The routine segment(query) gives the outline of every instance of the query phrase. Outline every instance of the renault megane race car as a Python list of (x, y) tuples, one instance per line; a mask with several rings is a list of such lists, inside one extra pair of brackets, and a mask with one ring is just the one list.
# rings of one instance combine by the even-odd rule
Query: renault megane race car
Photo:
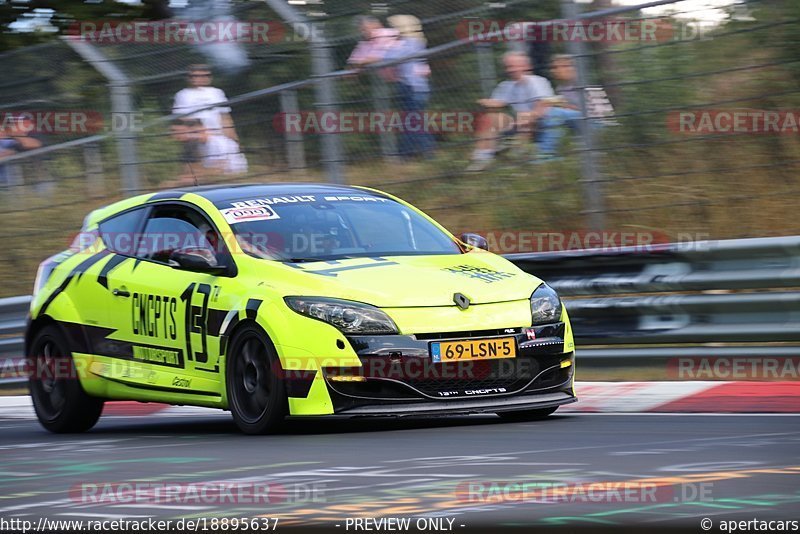
[(91, 212), (71, 248), (44, 261), (38, 269), (26, 338), (31, 394), (40, 424), (54, 432), (82, 432), (96, 424), (106, 400), (129, 400), (230, 409), (237, 425), (247, 434), (273, 431), (288, 416), (380, 416), (487, 413), (516, 418), (540, 418), (577, 399), (573, 391), (574, 341), (567, 313), (556, 293), (540, 280), (484, 249), (479, 236), (467, 233), (459, 240), (416, 208), (388, 194), (366, 188), (311, 184), (273, 184), (197, 187), (137, 196)]

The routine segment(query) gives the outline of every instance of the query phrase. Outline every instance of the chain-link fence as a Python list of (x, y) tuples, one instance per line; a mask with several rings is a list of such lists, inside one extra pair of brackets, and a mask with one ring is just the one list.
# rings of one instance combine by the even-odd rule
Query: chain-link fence
[[(778, 235), (800, 232), (796, 219), (798, 136), (785, 121), (798, 114), (800, 70), (797, 50), (800, 9), (793, 2), (753, 3), (710, 22), (689, 2), (674, 2), (670, 13), (641, 10), (607, 10), (604, 17), (580, 15), (573, 4), (533, 6), (528, 2), (497, 4), (465, 0), (442, 6), (442, 2), (337, 3), (324, 14), (272, 8), (275, 2), (243, 4), (234, 14), (241, 21), (281, 21), (286, 32), (280, 42), (245, 45), (246, 66), (214, 70), (215, 84), (227, 92), (239, 147), (247, 166), (187, 159), (187, 144), (171, 114), (175, 93), (185, 86), (188, 65), (210, 61), (208, 53), (191, 45), (80, 43), (64, 40), (0, 55), (0, 65), (22, 73), (0, 87), (4, 110), (82, 110), (99, 114), (103, 126), (79, 135), (56, 132), (41, 137), (44, 146), (3, 158), (2, 220), (8, 245), (0, 266), (4, 295), (27, 294), (38, 260), (65, 247), (89, 210), (131, 193), (193, 182), (205, 183), (333, 180), (381, 188), (415, 203), (455, 232), (470, 231), (583, 235), (587, 232), (644, 232), (657, 239)], [(541, 126), (508, 135), (495, 128), (497, 155), (474, 173), (475, 142), (492, 113), (480, 104), (505, 77), (503, 54), (521, 50), (533, 59), (533, 70), (560, 85), (550, 63), (560, 54), (569, 53), (578, 68), (570, 86), (579, 97), (579, 117), (557, 128), (564, 134), (553, 157), (541, 158)], [(396, 79), (401, 60), (353, 71), (345, 64), (358, 39), (352, 16), (366, 13), (380, 17), (410, 13), (420, 18), (428, 46), (420, 56), (429, 69), (430, 94), (422, 115), (425, 128), (409, 133), (403, 124), (409, 108)], [(509, 21), (551, 20), (560, 17), (570, 30), (597, 20), (632, 25), (647, 22), (657, 29), (655, 39), (602, 37), (519, 38)], [(754, 130), (752, 118), (769, 111), (780, 112), (782, 133)], [(724, 128), (720, 120), (739, 111), (752, 112), (748, 128)], [(502, 252), (537, 249), (536, 243), (525, 248), (517, 241)], [(497, 34), (473, 36), (473, 28)], [(323, 122), (330, 111), (336, 123)]]

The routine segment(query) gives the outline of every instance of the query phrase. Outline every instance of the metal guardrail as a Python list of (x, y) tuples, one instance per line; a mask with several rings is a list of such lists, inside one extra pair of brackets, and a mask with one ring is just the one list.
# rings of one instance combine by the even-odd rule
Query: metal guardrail
[(523, 269), (544, 279), (564, 298), (571, 317), (581, 359), (597, 365), (609, 365), (692, 356), (719, 357), (744, 356), (769, 356), (784, 357), (800, 355), (800, 236), (712, 241), (599, 250), (582, 250), (551, 253), (515, 254), (506, 256)]
[[(505, 255), (521, 268), (547, 281), (564, 299), (570, 314), (581, 359), (592, 365), (618, 365), (688, 356), (724, 357), (749, 356), (795, 357), (800, 355), (800, 236), (713, 241), (608, 249), (598, 249)], [(22, 356), (25, 319), (31, 296), (0, 299), (0, 365), (4, 370), (18, 364)], [(19, 378), (0, 378), (0, 385), (21, 382)]]
[(25, 380), (13, 376), (9, 378), (4, 375), (15, 373), (21, 366), (24, 348), (24, 333), (26, 318), (31, 301), (31, 296), (20, 296), (0, 299), (0, 385), (21, 383)]

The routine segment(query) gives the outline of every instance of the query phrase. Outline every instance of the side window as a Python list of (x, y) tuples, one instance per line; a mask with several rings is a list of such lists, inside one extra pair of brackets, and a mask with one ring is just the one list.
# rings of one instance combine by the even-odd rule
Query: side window
[(136, 255), (143, 258), (164, 263), (168, 262), (172, 253), (177, 250), (190, 250), (205, 256), (214, 263), (220, 263), (220, 256), (224, 254), (219, 237), (215, 230), (201, 214), (191, 208), (180, 205), (166, 205), (156, 207), (147, 221)]
[(133, 256), (135, 252), (137, 236), (141, 229), (146, 208), (138, 208), (110, 218), (99, 224), (100, 235), (106, 247), (113, 252), (124, 255)]

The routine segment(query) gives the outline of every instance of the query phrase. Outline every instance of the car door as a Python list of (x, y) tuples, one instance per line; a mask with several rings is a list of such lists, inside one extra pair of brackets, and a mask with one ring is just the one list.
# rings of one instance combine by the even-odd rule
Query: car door
[(113, 337), (124, 345), (125, 372), (116, 378), (131, 385), (179, 393), (220, 395), (219, 330), (224, 312), (213, 308), (220, 296), (222, 279), (230, 273), (200, 272), (179, 267), (171, 258), (175, 250), (199, 250), (214, 260), (233, 267), (232, 259), (219, 238), (219, 233), (207, 217), (196, 208), (186, 203), (168, 202), (154, 205), (148, 216), (143, 232), (138, 238), (135, 258), (120, 265), (107, 275), (112, 298), (109, 312), (113, 326), (117, 329)]
[[(80, 314), (81, 328), (92, 346), (97, 345), (102, 349), (106, 335), (109, 331), (109, 322), (108, 307), (111, 303), (111, 296), (107, 282), (108, 273), (133, 256), (134, 251), (132, 242), (133, 236), (141, 231), (147, 211), (147, 207), (138, 207), (112, 216), (99, 223), (97, 232), (83, 232), (79, 238), (88, 245), (78, 253), (84, 258), (76, 269), (69, 296)], [(105, 247), (99, 247), (95, 240), (98, 233)]]

